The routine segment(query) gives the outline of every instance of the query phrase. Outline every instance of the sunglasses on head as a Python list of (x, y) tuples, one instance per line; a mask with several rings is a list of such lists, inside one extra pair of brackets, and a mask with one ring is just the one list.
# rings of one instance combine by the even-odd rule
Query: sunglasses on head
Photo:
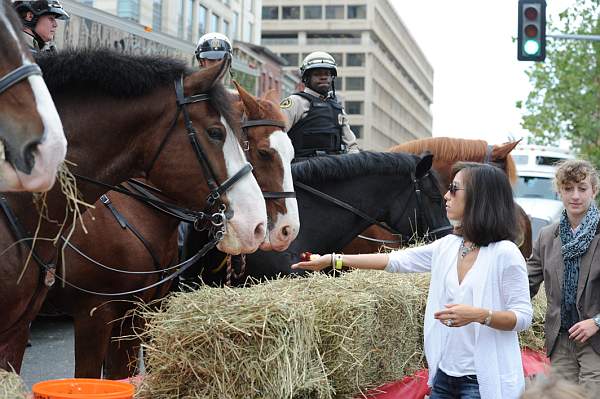
[(448, 188), (448, 192), (449, 190), (450, 194), (454, 196), (455, 195), (457, 191), (464, 190), (464, 188), (460, 188), (455, 182), (451, 182)]

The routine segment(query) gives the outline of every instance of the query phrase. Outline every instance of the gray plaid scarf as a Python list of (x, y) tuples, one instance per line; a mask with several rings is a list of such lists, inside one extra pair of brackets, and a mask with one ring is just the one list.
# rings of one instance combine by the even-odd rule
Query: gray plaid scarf
[(560, 237), (562, 245), (561, 250), (564, 262), (563, 295), (561, 302), (561, 329), (567, 330), (580, 320), (576, 307), (576, 300), (579, 275), (579, 269), (581, 257), (587, 252), (589, 246), (595, 235), (600, 218), (600, 214), (596, 206), (593, 202), (583, 219), (581, 225), (574, 236), (567, 215), (566, 210), (563, 210), (560, 221), (559, 228)]

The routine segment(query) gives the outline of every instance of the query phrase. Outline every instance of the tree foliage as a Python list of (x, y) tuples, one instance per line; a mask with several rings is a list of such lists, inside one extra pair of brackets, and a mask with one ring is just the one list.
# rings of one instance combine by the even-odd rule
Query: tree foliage
[[(547, 52), (546, 61), (542, 63), (534, 63), (527, 72), (534, 88), (530, 93), (525, 103), (518, 102), (517, 107), (526, 109), (522, 121), (522, 127), (532, 133), (531, 141), (538, 144), (556, 144), (561, 137), (570, 140), (574, 149), (583, 157), (588, 159), (600, 167), (600, 42), (596, 41), (562, 40), (549, 38), (546, 47)], [(559, 14), (559, 21), (550, 21), (546, 31), (585, 35), (600, 35), (600, 0), (577, 0), (575, 5)]]

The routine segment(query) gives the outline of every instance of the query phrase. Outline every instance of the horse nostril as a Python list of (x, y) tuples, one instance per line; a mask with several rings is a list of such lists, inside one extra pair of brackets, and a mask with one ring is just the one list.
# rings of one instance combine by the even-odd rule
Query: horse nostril
[(290, 234), (290, 230), (291, 230), (290, 226), (287, 225), (283, 227), (281, 231), (283, 236), (286, 237), (288, 237)]
[(264, 223), (259, 223), (256, 227), (254, 231), (255, 238), (260, 239), (258, 240), (263, 240), (266, 234), (265, 225)]

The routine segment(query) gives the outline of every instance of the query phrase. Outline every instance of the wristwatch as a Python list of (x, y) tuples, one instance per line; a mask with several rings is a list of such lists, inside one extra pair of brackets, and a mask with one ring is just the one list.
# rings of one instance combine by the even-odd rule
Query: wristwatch
[(592, 319), (599, 328), (600, 328), (600, 314), (595, 315)]

